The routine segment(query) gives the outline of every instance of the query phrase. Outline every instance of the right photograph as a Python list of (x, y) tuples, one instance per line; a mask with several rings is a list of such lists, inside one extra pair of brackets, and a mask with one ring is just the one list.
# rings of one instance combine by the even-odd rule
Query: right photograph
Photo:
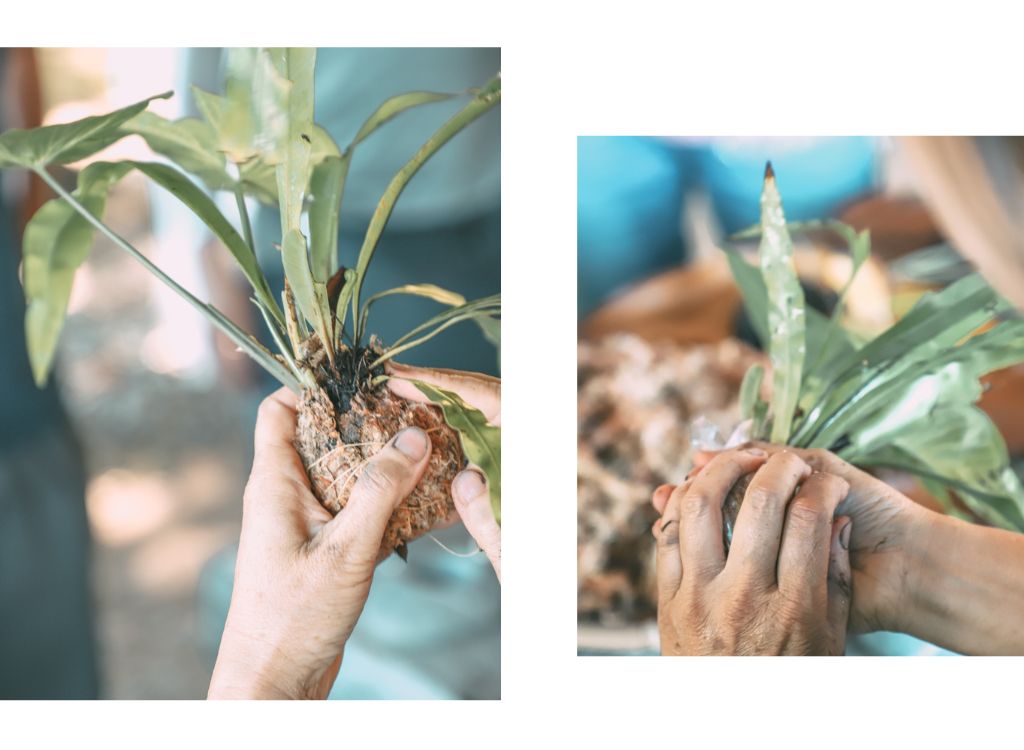
[(665, 137), (587, 136), (578, 138), (578, 655), (1024, 655), (1024, 173), (1024, 137)]

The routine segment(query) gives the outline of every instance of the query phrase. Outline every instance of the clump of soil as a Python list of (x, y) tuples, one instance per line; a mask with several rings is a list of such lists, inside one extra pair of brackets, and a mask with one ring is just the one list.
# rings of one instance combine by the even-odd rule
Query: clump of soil
[(644, 621), (656, 614), (654, 542), (649, 529), (658, 516), (650, 501), (652, 491), (662, 483), (680, 484), (691, 465), (691, 422), (701, 415), (727, 436), (739, 420), (738, 390), (748, 365), (762, 360), (757, 352), (734, 340), (689, 346), (672, 343), (651, 343), (630, 335), (618, 334), (595, 341), (581, 341), (578, 347), (578, 615), (581, 621), (612, 625)]
[(325, 363), (321, 351), (313, 355), (319, 375), (317, 389), (303, 389), (297, 411), (298, 420), (295, 445), (309, 476), (314, 494), (323, 506), (333, 514), (341, 512), (347, 504), (352, 490), (368, 461), (405, 427), (416, 426), (424, 430), (431, 440), (431, 455), (423, 477), (412, 493), (396, 509), (387, 526), (381, 546), (381, 557), (397, 550), (404, 559), (406, 543), (423, 535), (454, 512), (450, 483), (466, 463), (457, 433), (447, 425), (439, 408), (395, 397), (384, 383), (372, 386), (371, 379), (384, 373), (381, 367), (372, 369), (368, 366), (380, 353), (376, 345), (358, 350), (343, 348), (337, 353), (334, 373)]

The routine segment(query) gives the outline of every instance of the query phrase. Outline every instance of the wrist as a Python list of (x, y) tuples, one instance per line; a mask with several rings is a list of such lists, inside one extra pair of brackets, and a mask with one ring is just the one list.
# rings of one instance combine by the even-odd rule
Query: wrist
[(330, 685), (322, 686), (324, 670), (310, 668), (289, 657), (286, 649), (265, 639), (258, 638), (233, 630), (229, 625), (223, 634), (208, 694), (208, 699), (286, 700), (323, 699), (329, 691)]
[(959, 521), (951, 517), (922, 508), (917, 508), (905, 535), (901, 551), (899, 593), (891, 622), (886, 629), (926, 638), (930, 635), (928, 623), (936, 617), (936, 609), (946, 598), (942, 591), (947, 578), (944, 572), (949, 552), (954, 547)]

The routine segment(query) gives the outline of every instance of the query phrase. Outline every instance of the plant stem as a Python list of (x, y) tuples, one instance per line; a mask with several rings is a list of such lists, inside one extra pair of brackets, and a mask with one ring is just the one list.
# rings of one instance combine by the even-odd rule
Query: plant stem
[(244, 191), (241, 183), (236, 183), (234, 192), (238, 209), (243, 232), (243, 236), (246, 242), (255, 255), (255, 247), (250, 219), (245, 201)]
[(205, 316), (253, 359), (284, 385), (295, 391), (299, 391), (299, 383), (288, 370), (254, 339), (239, 328), (214, 307), (201, 301), (181, 286), (149, 260), (146, 256), (111, 229), (90, 212), (60, 185), (58, 181), (49, 174), (43, 166), (33, 168), (35, 172), (64, 200), (87, 221), (119, 247), (131, 255), (150, 272)]

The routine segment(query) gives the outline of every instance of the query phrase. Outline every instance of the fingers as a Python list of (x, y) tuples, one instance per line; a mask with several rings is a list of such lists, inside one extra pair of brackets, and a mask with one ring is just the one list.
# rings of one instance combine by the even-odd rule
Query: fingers
[(660, 515), (664, 515), (668, 501), (672, 493), (675, 489), (675, 485), (668, 484), (664, 484), (656, 488), (652, 496), (652, 504)]
[[(811, 474), (811, 468), (793, 452), (780, 452), (768, 458), (751, 480), (737, 517), (730, 548), (729, 565), (743, 575), (765, 586), (774, 585), (786, 508), (798, 484)], [(702, 471), (702, 476), (712, 468), (713, 461)]]
[(290, 457), (296, 453), (292, 444), (296, 428), (296, 405), (295, 396), (288, 388), (282, 388), (265, 398), (259, 406), (254, 436), (255, 462), (280, 460), (283, 452)]
[(398, 433), (389, 444), (374, 456), (364, 468), (353, 488), (344, 510), (328, 523), (324, 532), (334, 540), (333, 548), (342, 550), (353, 560), (375, 561), (388, 522), (396, 506), (412, 492), (424, 472), (430, 452), (430, 442), (426, 433), (418, 427), (407, 427)]
[(496, 426), (500, 425), (501, 385), (500, 379), (478, 373), (464, 372), (454, 370), (412, 367), (395, 363), (386, 364), (387, 373), (396, 376), (388, 381), (388, 386), (396, 395), (409, 400), (429, 403), (429, 399), (416, 388), (414, 384), (402, 378), (419, 380), (456, 393), (467, 403), (484, 413), (488, 421)]
[[(683, 570), (680, 549), (679, 500), (683, 494), (669, 490), (663, 506), (662, 517), (655, 521), (652, 531), (656, 541), (656, 577), (660, 604), (669, 601), (676, 593), (681, 585)], [(660, 490), (671, 485), (663, 485)]]
[[(850, 536), (852, 531), (852, 521), (849, 517), (841, 516), (834, 522), (830, 542), (830, 556), (828, 572), (828, 608), (827, 615), (830, 629), (839, 644), (844, 644), (849, 621), (849, 613), (852, 601), (852, 576), (849, 555)], [(836, 649), (841, 653), (842, 649)]]
[(452, 494), (456, 509), (468, 531), (489, 559), (500, 582), (501, 579), (501, 533), (492, 509), (486, 479), (477, 469), (470, 468), (457, 475), (452, 483)]
[(739, 478), (758, 469), (766, 461), (763, 451), (728, 451), (716, 455), (695, 478), (691, 479), (688, 489), (678, 488), (673, 492), (672, 499), (679, 498), (680, 539), (682, 563), (688, 577), (693, 575), (695, 584), (706, 581), (718, 574), (725, 565), (722, 507), (726, 495)]
[(831, 543), (833, 536), (833, 517), (836, 509), (849, 490), (849, 483), (832, 474), (815, 472), (806, 479), (788, 506), (778, 562), (778, 589), (791, 595), (814, 601), (824, 602), (827, 595), (827, 582)]

